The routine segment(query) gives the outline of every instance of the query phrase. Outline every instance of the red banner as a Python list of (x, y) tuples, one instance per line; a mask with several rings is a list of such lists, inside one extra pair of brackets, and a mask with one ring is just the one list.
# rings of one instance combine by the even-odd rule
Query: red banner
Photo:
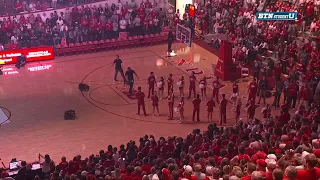
[(50, 60), (54, 59), (54, 55), (53, 48), (49, 46), (47, 47), (30, 48), (26, 49), (18, 49), (12, 50), (0, 51), (0, 64), (14, 64), (17, 62), (17, 58), (23, 54), (25, 55), (27, 63), (28, 62), (37, 61)]

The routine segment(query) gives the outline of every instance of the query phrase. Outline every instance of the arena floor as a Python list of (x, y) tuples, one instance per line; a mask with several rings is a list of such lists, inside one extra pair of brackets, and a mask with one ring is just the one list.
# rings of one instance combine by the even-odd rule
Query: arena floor
[[(151, 71), (155, 72), (156, 77), (167, 77), (169, 73), (173, 74), (175, 80), (184, 75), (188, 85), (188, 69), (201, 69), (205, 73), (197, 77), (212, 76), (211, 64), (217, 64), (218, 57), (214, 55), (193, 43), (193, 48), (187, 48), (180, 43), (173, 46), (178, 56), (166, 58), (166, 45), (162, 45), (121, 50), (64, 57), (58, 57), (53, 61), (37, 62), (27, 65), (16, 72), (14, 66), (5, 66), (6, 69), (14, 68), (12, 72), (0, 77), (0, 105), (7, 116), (11, 114), (10, 121), (0, 127), (1, 146), (0, 151), (1, 158), (5, 165), (13, 158), (30, 161), (37, 161), (38, 153), (45, 154), (50, 154), (55, 161), (59, 161), (60, 157), (65, 156), (69, 159), (78, 154), (85, 157), (102, 149), (106, 149), (109, 144), (118, 145), (125, 143), (132, 139), (138, 141), (138, 138), (146, 134), (152, 134), (158, 136), (171, 136), (175, 135), (184, 136), (196, 127), (205, 130), (208, 124), (205, 106), (206, 102), (202, 102), (201, 123), (192, 123), (191, 100), (186, 100), (185, 110), (186, 122), (182, 124), (178, 124), (178, 117), (176, 113), (176, 120), (167, 121), (167, 104), (165, 100), (160, 101), (160, 116), (152, 117), (152, 109), (150, 101), (146, 102), (148, 117), (136, 115), (137, 104), (135, 99), (128, 98), (126, 94), (127, 87), (120, 83), (113, 83), (114, 69), (110, 66), (118, 53), (124, 64), (124, 68), (130, 66), (140, 76), (140, 80), (136, 80), (135, 87), (142, 86), (143, 91), (147, 93), (147, 79)], [(63, 120), (64, 110), (74, 109), (77, 116), (76, 120)], [(236, 124), (230, 103), (228, 107), (229, 112), (227, 126)], [(90, 85), (90, 92), (80, 92), (77, 85), (82, 82)], [(223, 82), (224, 86), (220, 92), (231, 93), (231, 82)], [(240, 84), (240, 94), (245, 94), (247, 82)], [(214, 122), (219, 122), (217, 107), (214, 111)], [(183, 59), (187, 60), (185, 64), (177, 65), (178, 60)], [(241, 116), (246, 116), (244, 110)], [(118, 79), (122, 79), (119, 73)], [(184, 88), (186, 94), (188, 88)]]

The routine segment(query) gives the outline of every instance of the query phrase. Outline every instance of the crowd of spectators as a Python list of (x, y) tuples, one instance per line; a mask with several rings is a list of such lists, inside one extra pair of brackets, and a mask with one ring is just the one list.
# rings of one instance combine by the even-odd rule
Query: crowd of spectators
[[(50, 159), (49, 155), (45, 155), (41, 173), (35, 173), (24, 161), (15, 179), (46, 179), (57, 180), (61, 179), (84, 180), (104, 179), (141, 180), (179, 180), (183, 179), (196, 180), (236, 180), (240, 179), (245, 180), (318, 180), (320, 176), (320, 159), (319, 127), (319, 116), (314, 116), (319, 109), (311, 106), (310, 111), (297, 113), (284, 124), (276, 119), (271, 118), (263, 121), (257, 120), (247, 123), (239, 123), (230, 128), (219, 128), (214, 124), (210, 124), (207, 130), (202, 132), (198, 128), (185, 137), (163, 137), (157, 138), (152, 135), (140, 138), (138, 143), (131, 141), (119, 148), (109, 145), (106, 150), (101, 150), (97, 156), (93, 154), (87, 158), (76, 156), (71, 161), (62, 156), (60, 163)], [(4, 180), (9, 175), (2, 171), (1, 175)]]
[(130, 36), (137, 35), (141, 35), (153, 33), (160, 33), (162, 27), (167, 21), (165, 10), (159, 7), (156, 3), (152, 3), (147, 0), (139, 5), (133, 0), (129, 2), (123, 2), (119, 1), (115, 4), (108, 4), (97, 6), (84, 5), (79, 8), (77, 7), (67, 7), (65, 11), (59, 13), (56, 11), (50, 14), (43, 13), (36, 16), (32, 13), (28, 14), (27, 16), (21, 15), (19, 17), (15, 16), (12, 18), (5, 18), (1, 24), (0, 41), (4, 43), (12, 43), (17, 45), (20, 47), (26, 47), (42, 45), (51, 45), (55, 46), (61, 43), (61, 39), (66, 39), (67, 43), (80, 43), (90, 41), (96, 41), (107, 39), (118, 38), (118, 32), (128, 32)]

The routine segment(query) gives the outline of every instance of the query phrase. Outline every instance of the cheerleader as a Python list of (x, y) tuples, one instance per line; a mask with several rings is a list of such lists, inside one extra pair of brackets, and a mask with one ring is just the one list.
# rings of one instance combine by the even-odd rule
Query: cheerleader
[(169, 76), (167, 80), (168, 94), (169, 97), (171, 90), (173, 93), (173, 87), (174, 79), (171, 77), (174, 75), (170, 74), (169, 75)]
[(241, 109), (242, 105), (241, 98), (238, 98), (237, 101), (235, 111), (235, 118), (237, 123), (238, 123), (240, 116)]
[(201, 90), (201, 95), (203, 100), (205, 100), (207, 98), (206, 93), (207, 81), (205, 76), (200, 80), (199, 85), (199, 86)]
[(167, 98), (169, 112), (169, 116), (168, 120), (172, 120), (173, 118), (173, 113), (174, 99), (174, 95), (172, 90), (169, 90), (169, 94)]
[(213, 98), (211, 98), (207, 103), (207, 108), (208, 116), (207, 117), (209, 122), (213, 122), (212, 121), (213, 107), (215, 107), (215, 103)]
[(185, 84), (184, 80), (184, 76), (182, 76), (177, 83), (177, 85), (179, 88), (180, 97), (184, 97), (184, 84)]
[(155, 116), (155, 108), (157, 111), (159, 117), (159, 99), (156, 92), (153, 92), (153, 95), (151, 97), (153, 109), (153, 116)]
[(180, 119), (179, 123), (182, 123), (184, 119), (184, 97), (181, 97), (177, 108), (177, 112), (181, 113), (180, 114)]
[(164, 91), (165, 81), (164, 77), (161, 77), (157, 84), (158, 90), (158, 97), (161, 99), (165, 98), (164, 97), (163, 93), (164, 95)]

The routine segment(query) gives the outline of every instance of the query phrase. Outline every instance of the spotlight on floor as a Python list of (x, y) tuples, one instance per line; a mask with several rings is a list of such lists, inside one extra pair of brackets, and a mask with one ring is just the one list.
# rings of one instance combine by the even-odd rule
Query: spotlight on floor
[(177, 55), (173, 50), (170, 54), (171, 58), (172, 57)]

